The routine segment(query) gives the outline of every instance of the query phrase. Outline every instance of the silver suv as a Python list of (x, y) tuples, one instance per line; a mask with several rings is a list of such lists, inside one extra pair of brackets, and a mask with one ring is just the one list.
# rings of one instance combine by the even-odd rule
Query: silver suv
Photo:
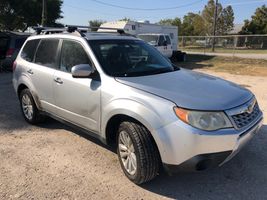
[(19, 98), (23, 115), (26, 121), (32, 124), (37, 124), (47, 115), (77, 127), (98, 138), (107, 145), (115, 145), (121, 166), (126, 176), (136, 184), (144, 183), (154, 178), (159, 172), (161, 165), (169, 173), (174, 173), (182, 169), (191, 170), (202, 170), (223, 164), (232, 158), (257, 132), (261, 126), (263, 117), (262, 113), (254, 96), (250, 91), (230, 82), (211, 76), (177, 67), (171, 63), (153, 47), (139, 39), (119, 33), (85, 33), (79, 34), (75, 31), (71, 33), (63, 33), (31, 36), (27, 39), (14, 64), (15, 68), (13, 79), (14, 87)]

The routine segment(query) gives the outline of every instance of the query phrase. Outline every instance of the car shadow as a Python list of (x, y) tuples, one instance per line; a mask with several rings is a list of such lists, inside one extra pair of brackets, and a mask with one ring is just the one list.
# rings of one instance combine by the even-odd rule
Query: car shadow
[(211, 63), (207, 63), (203, 62), (206, 61), (210, 60), (214, 58), (214, 56), (203, 55), (187, 54), (186, 59), (186, 61), (182, 62), (175, 62), (174, 64), (180, 67), (192, 70), (194, 69), (198, 69), (210, 67), (214, 67), (213, 66)]
[(50, 129), (56, 130), (57, 129), (62, 129), (73, 133), (82, 137), (87, 140), (96, 144), (114, 153), (116, 153), (116, 149), (112, 146), (109, 146), (105, 144), (95, 137), (93, 135), (95, 134), (91, 132), (86, 130), (83, 130), (72, 125), (68, 123), (63, 123), (56, 120), (52, 118), (48, 117), (47, 117), (44, 123), (39, 124), (38, 126), (39, 128)]

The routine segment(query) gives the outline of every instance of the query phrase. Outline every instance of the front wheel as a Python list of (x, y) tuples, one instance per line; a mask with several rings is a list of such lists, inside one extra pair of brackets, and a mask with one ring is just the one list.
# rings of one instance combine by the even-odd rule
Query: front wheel
[(159, 164), (160, 160), (158, 151), (155, 143), (149, 131), (145, 127), (138, 123), (132, 122), (121, 122), (118, 132), (117, 143), (117, 151), (120, 163), (123, 170), (126, 176), (132, 181), (137, 184), (141, 184), (149, 181), (153, 179), (158, 174), (159, 168)]

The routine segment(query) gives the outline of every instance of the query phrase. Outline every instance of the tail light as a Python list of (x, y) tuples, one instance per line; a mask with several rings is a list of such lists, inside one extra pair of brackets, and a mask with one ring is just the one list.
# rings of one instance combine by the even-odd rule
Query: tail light
[(6, 57), (11, 57), (13, 54), (15, 50), (14, 48), (10, 48), (7, 50)]
[(17, 62), (15, 60), (13, 63), (12, 70), (15, 71), (17, 64)]

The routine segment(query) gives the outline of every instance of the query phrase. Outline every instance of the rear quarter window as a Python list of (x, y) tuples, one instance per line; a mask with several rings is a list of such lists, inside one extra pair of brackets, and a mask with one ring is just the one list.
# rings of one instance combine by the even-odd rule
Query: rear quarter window
[(27, 61), (29, 62), (33, 62), (34, 57), (36, 50), (37, 47), (40, 41), (40, 39), (35, 39), (37, 40), (31, 40), (27, 41), (27, 42), (24, 47), (21, 53), (21, 58), (22, 58)]

